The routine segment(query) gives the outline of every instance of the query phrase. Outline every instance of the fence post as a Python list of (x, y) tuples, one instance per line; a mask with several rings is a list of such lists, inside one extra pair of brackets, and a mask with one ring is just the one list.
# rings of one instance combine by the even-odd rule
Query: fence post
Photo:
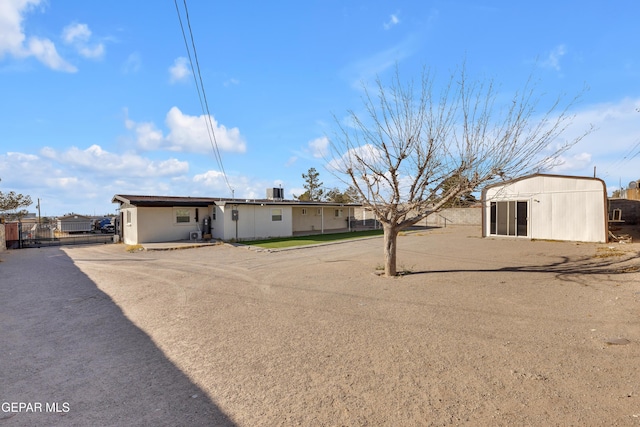
[(0, 220), (0, 252), (2, 252), (7, 250), (6, 243), (6, 230), (5, 225), (3, 220)]

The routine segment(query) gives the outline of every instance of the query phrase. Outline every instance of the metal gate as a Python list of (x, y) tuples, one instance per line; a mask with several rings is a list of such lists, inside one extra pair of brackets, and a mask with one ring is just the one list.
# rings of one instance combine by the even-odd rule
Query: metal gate
[(17, 241), (7, 239), (7, 248), (11, 249), (24, 248), (81, 244), (100, 244), (113, 243), (114, 239), (114, 233), (105, 234), (87, 233), (63, 233), (56, 230), (54, 226), (50, 224), (29, 224), (17, 223)]

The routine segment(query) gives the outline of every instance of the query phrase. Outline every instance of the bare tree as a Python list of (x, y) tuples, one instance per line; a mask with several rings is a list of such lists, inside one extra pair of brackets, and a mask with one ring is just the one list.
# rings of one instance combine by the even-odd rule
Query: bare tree
[(452, 200), (492, 182), (547, 169), (555, 164), (561, 154), (585, 136), (590, 130), (570, 141), (558, 139), (574, 118), (569, 112), (577, 97), (560, 109), (560, 97), (537, 116), (542, 99), (531, 80), (503, 106), (497, 104), (497, 91), (492, 80), (471, 81), (463, 68), (453, 74), (441, 92), (435, 93), (433, 76), (425, 69), (417, 86), (412, 82), (402, 85), (397, 68), (391, 85), (386, 88), (378, 78), (375, 97), (365, 86), (364, 102), (366, 114), (349, 111), (350, 121), (346, 123), (336, 119), (339, 134), (332, 142), (332, 159), (328, 168), (357, 190), (365, 207), (372, 211), (384, 229), (385, 276), (396, 276), (397, 233), (445, 207)]

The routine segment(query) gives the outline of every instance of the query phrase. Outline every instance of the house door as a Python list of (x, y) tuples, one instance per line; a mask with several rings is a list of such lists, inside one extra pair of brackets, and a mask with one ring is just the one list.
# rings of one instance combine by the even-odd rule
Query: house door
[(503, 202), (491, 202), (490, 211), (490, 235), (519, 236), (528, 236), (528, 201), (505, 201)]

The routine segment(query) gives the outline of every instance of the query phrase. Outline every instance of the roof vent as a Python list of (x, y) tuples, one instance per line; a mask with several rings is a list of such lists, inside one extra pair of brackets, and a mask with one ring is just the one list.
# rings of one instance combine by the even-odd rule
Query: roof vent
[(628, 188), (630, 189), (634, 189), (638, 188), (638, 181), (632, 181), (628, 184)]

